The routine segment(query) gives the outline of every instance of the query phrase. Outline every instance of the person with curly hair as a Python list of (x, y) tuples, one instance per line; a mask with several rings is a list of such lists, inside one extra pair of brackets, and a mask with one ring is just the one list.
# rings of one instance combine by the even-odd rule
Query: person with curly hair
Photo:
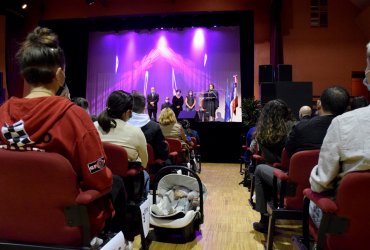
[(256, 207), (256, 210), (261, 213), (261, 221), (253, 223), (254, 230), (261, 232), (266, 232), (267, 230), (268, 219), (266, 207), (266, 200), (270, 195), (266, 193), (271, 189), (265, 187), (264, 182), (265, 179), (271, 179), (271, 187), (272, 185), (272, 178), (268, 178), (269, 174), (269, 171), (264, 171), (264, 167), (270, 167), (268, 164), (271, 164), (275, 162), (280, 162), (282, 151), (284, 147), (293, 123), (290, 119), (289, 109), (286, 103), (280, 99), (276, 99), (268, 102), (262, 110), (256, 126), (255, 139), (261, 152), (267, 164), (263, 164), (257, 165), (255, 172)]
[(293, 123), (290, 119), (289, 109), (286, 103), (280, 99), (276, 99), (268, 102), (263, 108), (257, 123), (255, 134), (255, 138), (261, 151), (266, 163), (272, 163), (280, 161), (281, 153), (288, 135), (292, 127)]

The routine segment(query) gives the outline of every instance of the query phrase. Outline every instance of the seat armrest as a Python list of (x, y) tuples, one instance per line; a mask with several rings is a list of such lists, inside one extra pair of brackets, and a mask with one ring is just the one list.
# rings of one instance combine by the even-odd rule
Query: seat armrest
[(278, 170), (274, 170), (273, 175), (274, 173), (274, 177), (275, 176), (282, 181), (287, 181), (289, 178), (288, 174), (282, 171)]
[(338, 209), (338, 208), (334, 201), (327, 197), (319, 193), (314, 192), (309, 188), (308, 188), (303, 191), (304, 196), (305, 196), (310, 200), (316, 204), (324, 213), (335, 213)]
[(95, 190), (91, 190), (81, 191), (78, 195), (75, 200), (77, 204), (82, 205), (86, 205), (104, 196), (111, 191), (108, 189), (104, 191), (103, 192)]

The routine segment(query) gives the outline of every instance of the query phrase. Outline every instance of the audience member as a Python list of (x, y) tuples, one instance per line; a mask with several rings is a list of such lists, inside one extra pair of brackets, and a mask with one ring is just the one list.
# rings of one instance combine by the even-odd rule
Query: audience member
[(368, 89), (370, 92), (370, 42), (369, 42), (366, 47), (367, 47), (366, 56), (367, 54), (367, 60), (366, 58), (367, 65), (365, 71), (365, 77), (363, 81), (363, 83)]
[(351, 110), (353, 110), (359, 108), (368, 106), (369, 102), (368, 104), (368, 99), (364, 96), (356, 96), (358, 97), (354, 97), (351, 102)]
[[(132, 114), (133, 102), (132, 96), (128, 93), (121, 90), (111, 92), (107, 100), (107, 107), (98, 117), (98, 121), (94, 124), (103, 142), (109, 142), (124, 147), (128, 155), (129, 167), (141, 166), (146, 168), (148, 160), (147, 143), (144, 135), (141, 129), (128, 124), (127, 123)], [(144, 170), (144, 177), (145, 189), (143, 195), (145, 199), (149, 191), (149, 174)]]
[[(344, 175), (349, 172), (356, 171), (364, 171), (370, 169), (369, 160), (370, 162), (370, 119), (370, 106), (350, 111), (333, 119), (331, 124), (328, 129), (321, 148), (318, 164), (312, 171), (310, 177), (311, 189), (315, 192), (326, 192), (335, 198), (335, 191)], [(319, 226), (322, 216), (322, 211), (316, 207), (314, 203), (310, 203), (310, 213), (314, 223)]]
[(299, 111), (299, 120), (308, 119), (310, 119), (312, 115), (312, 111), (311, 107), (307, 106), (302, 106)]
[(124, 147), (128, 154), (128, 159), (131, 165), (141, 164), (145, 168), (147, 164), (148, 160), (146, 141), (145, 137), (142, 131), (138, 128), (128, 124), (127, 122), (130, 118), (132, 114), (133, 102), (132, 96), (128, 93), (120, 90), (111, 93), (108, 98), (107, 103), (107, 108), (98, 116), (98, 120), (95, 124), (102, 141), (112, 143)]
[[(346, 90), (340, 87), (331, 87), (325, 90), (324, 90), (317, 102), (317, 107), (319, 115), (309, 119), (304, 119), (299, 122), (293, 127), (285, 145), (285, 149), (290, 157), (292, 155), (297, 151), (314, 149), (320, 149), (327, 130), (333, 118), (345, 112), (348, 106), (349, 96)], [(271, 197), (271, 191), (273, 179), (273, 172), (277, 169), (266, 164), (262, 164), (257, 166), (255, 173), (256, 206), (256, 210), (261, 213), (261, 218), (260, 222), (256, 222), (252, 225), (256, 231), (263, 232), (267, 232), (268, 220), (266, 205), (267, 207), (267, 202)]]
[(89, 103), (88, 102), (85, 98), (81, 97), (75, 97), (71, 99), (71, 101), (85, 110), (90, 116), (93, 122), (94, 120), (94, 123), (97, 119), (96, 116), (90, 115), (89, 107)]
[(151, 93), (147, 95), (147, 106), (149, 118), (155, 121), (157, 120), (157, 104), (159, 100), (159, 96), (158, 93), (155, 92), (155, 88), (153, 87), (151, 87)]
[(183, 109), (184, 100), (181, 94), (181, 90), (177, 89), (176, 91), (176, 95), (173, 96), (172, 103), (172, 108), (175, 114), (176, 119), (177, 118), (179, 114)]
[[(17, 58), (20, 64), (21, 73), (26, 83), (30, 85), (30, 93), (24, 98), (12, 97), (0, 107), (0, 124), (2, 128), (1, 142), (16, 148), (27, 148), (31, 147), (61, 154), (69, 160), (75, 170), (80, 176), (83, 189), (93, 189), (103, 192), (109, 192), (112, 184), (112, 174), (105, 166), (104, 161), (105, 155), (98, 135), (87, 113), (67, 99), (55, 95), (64, 85), (65, 76), (64, 72), (65, 64), (64, 52), (59, 46), (57, 35), (47, 28), (38, 27), (29, 34), (17, 53)], [(99, 171), (92, 171), (94, 167)]]
[(167, 95), (165, 98), (165, 102), (161, 105), (161, 110), (163, 110), (165, 108), (172, 108), (172, 103), (171, 105), (170, 99)]
[(184, 130), (186, 136), (189, 142), (190, 139), (191, 141), (191, 137), (194, 137), (196, 140), (197, 144), (200, 144), (200, 139), (199, 135), (197, 131), (191, 128), (191, 125), (189, 121), (185, 119), (181, 121), (181, 124)]
[(277, 99), (268, 102), (263, 108), (259, 118), (256, 126), (255, 137), (259, 147), (266, 162), (269, 163), (280, 162), (281, 153), (288, 135), (292, 126), (292, 122), (289, 120), (290, 115), (289, 112), (288, 107), (284, 101)]
[(132, 92), (133, 102), (133, 110), (132, 117), (128, 120), (128, 124), (132, 125), (141, 129), (145, 136), (146, 142), (152, 146), (154, 151), (155, 157), (156, 159), (167, 160), (168, 158), (168, 147), (166, 143), (161, 129), (159, 124), (151, 120), (148, 115), (144, 113), (145, 109), (145, 97), (138, 92)]
[[(62, 93), (61, 89), (65, 90), (65, 60), (64, 53), (59, 44), (57, 35), (47, 28), (37, 27), (30, 33), (20, 47), (16, 56), (20, 66), (20, 70), (26, 84), (30, 85), (30, 91), (25, 98), (12, 97), (0, 107), (0, 124), (1, 128), (0, 143), (5, 147), (20, 150), (43, 150), (60, 154), (66, 158), (71, 164), (80, 181), (80, 189), (85, 190), (95, 190), (101, 194), (109, 193), (112, 188), (112, 174), (105, 164), (105, 154), (98, 134), (88, 114), (81, 108), (75, 105), (70, 100), (56, 95)], [(107, 203), (106, 211), (99, 216), (111, 216), (111, 210)], [(42, 197), (47, 199), (50, 197)]]
[(187, 140), (184, 130), (181, 125), (177, 121), (175, 114), (173, 110), (168, 108), (166, 108), (161, 111), (159, 119), (159, 123), (163, 134), (166, 138), (172, 138), (179, 139), (181, 142), (184, 149), (186, 149), (186, 152), (183, 158), (187, 161), (189, 160), (189, 146), (191, 147), (192, 146), (192, 142)]

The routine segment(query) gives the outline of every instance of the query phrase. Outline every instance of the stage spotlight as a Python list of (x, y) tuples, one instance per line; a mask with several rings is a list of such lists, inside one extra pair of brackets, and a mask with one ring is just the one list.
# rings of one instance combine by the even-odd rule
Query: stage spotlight
[(85, 0), (86, 2), (86, 4), (91, 5), (93, 5), (95, 2), (95, 0)]
[(28, 7), (26, 3), (25, 3), (24, 4), (23, 3), (21, 7), (23, 10), (26, 9)]

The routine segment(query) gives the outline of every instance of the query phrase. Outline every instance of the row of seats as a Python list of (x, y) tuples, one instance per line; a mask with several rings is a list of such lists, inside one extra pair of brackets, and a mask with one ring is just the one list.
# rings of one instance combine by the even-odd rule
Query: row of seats
[[(293, 241), (297, 249), (312, 249), (313, 244), (319, 249), (361, 249), (367, 244), (368, 228), (370, 228), (370, 214), (367, 212), (370, 208), (370, 203), (366, 199), (368, 190), (370, 190), (370, 171), (360, 172), (353, 172), (346, 175), (341, 182), (338, 188), (335, 201), (322, 194), (316, 193), (311, 190), (309, 180), (310, 174), (313, 168), (318, 162), (320, 150), (308, 150), (296, 152), (290, 159), (285, 150), (282, 151), (281, 163), (273, 164), (277, 168), (274, 172), (273, 187), (273, 198), (272, 202), (268, 203), (269, 223), (267, 236), (266, 249), (273, 249), (273, 239), (275, 232), (275, 228), (276, 220), (280, 219), (289, 220), (301, 220), (303, 229), (302, 235), (294, 236)], [(325, 212), (319, 228), (316, 227), (309, 215), (309, 206), (310, 200)], [(251, 164), (258, 164), (263, 162), (263, 156), (256, 154), (251, 156), (250, 161)], [(248, 173), (248, 166), (242, 171), (250, 175), (251, 181), (251, 195), (250, 202), (252, 206), (254, 205), (252, 197), (253, 193), (253, 173)], [(280, 181), (280, 187), (277, 186)]]
[[(113, 210), (110, 198), (108, 193), (100, 193), (95, 190), (81, 190), (78, 179), (69, 161), (59, 154), (34, 151), (17, 151), (0, 149), (0, 158), (2, 162), (2, 167), (0, 177), (0, 213), (1, 220), (0, 231), (0, 248), (13, 246), (17, 249), (21, 249), (21, 246), (37, 244), (40, 249), (44, 246), (90, 246), (90, 240), (103, 230), (106, 221)], [(123, 178), (126, 191), (126, 203), (140, 204), (144, 187), (142, 167), (129, 168), (127, 152), (124, 148), (104, 141), (103, 145), (107, 158), (106, 164), (111, 169), (112, 173)], [(154, 158), (153, 148), (148, 143), (147, 147), (149, 158), (148, 168), (152, 181), (159, 167), (163, 166), (164, 162)], [(174, 139), (167, 139), (171, 159), (176, 165), (178, 155), (181, 151), (181, 141)], [(143, 231), (136, 228), (133, 233), (139, 233), (143, 236)]]

